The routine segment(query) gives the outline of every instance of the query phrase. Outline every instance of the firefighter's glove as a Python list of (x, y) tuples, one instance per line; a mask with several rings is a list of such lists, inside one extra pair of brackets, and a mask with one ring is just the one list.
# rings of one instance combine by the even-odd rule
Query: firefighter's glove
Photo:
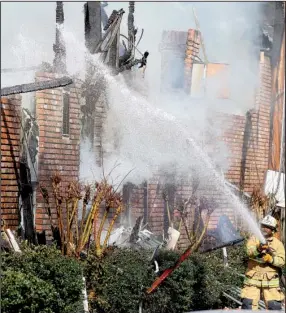
[(268, 253), (264, 255), (263, 254), (262, 258), (265, 263), (273, 263), (273, 257)]
[(269, 248), (268, 244), (265, 244), (259, 243), (257, 247), (258, 252), (261, 253), (267, 251)]

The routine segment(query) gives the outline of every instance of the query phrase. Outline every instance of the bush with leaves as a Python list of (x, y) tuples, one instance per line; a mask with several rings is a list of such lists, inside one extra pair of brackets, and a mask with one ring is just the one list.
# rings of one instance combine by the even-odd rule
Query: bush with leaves
[[(230, 305), (229, 301), (221, 294), (231, 286), (241, 286), (242, 280), (235, 272), (243, 273), (243, 259), (235, 256), (243, 254), (243, 249), (239, 247), (229, 249), (229, 254), (235, 257), (230, 263), (231, 268), (224, 268), (221, 251), (205, 254), (196, 254), (192, 256), (173, 272), (155, 292), (149, 295), (145, 294), (146, 288), (150, 287), (156, 278), (153, 265), (149, 262), (152, 251), (111, 248), (106, 256), (101, 260), (90, 254), (85, 267), (85, 274), (91, 307), (98, 313), (116, 312), (132, 313), (138, 312), (139, 303), (142, 302), (144, 312), (153, 313), (177, 313), (195, 310), (223, 308)], [(179, 253), (171, 251), (161, 251), (157, 259), (161, 271), (173, 265), (179, 257)]]
[[(100, 313), (110, 312), (127, 313), (138, 312), (139, 304), (142, 300), (144, 311), (152, 313), (182, 312), (186, 311), (189, 302), (193, 292), (192, 284), (193, 280), (193, 272), (188, 261), (172, 274), (173, 279), (169, 280), (153, 294), (147, 296), (145, 293), (146, 288), (152, 284), (156, 277), (154, 272), (154, 268), (150, 262), (150, 257), (153, 251), (125, 249), (118, 249), (116, 248), (108, 253), (104, 258), (99, 260), (94, 256), (89, 256), (86, 266), (87, 287), (89, 292), (90, 304), (93, 309)], [(158, 261), (162, 269), (172, 265), (178, 255), (173, 252), (166, 251), (160, 254)]]
[(197, 255), (193, 256), (192, 259), (195, 264), (197, 269), (196, 274), (196, 285), (194, 286), (196, 291), (192, 300), (191, 309), (194, 310), (201, 310), (218, 309), (226, 307), (234, 307), (238, 306), (232, 301), (229, 301), (222, 293), (228, 291), (230, 287), (242, 287), (243, 281), (243, 277), (238, 275), (244, 273), (244, 259), (245, 257), (244, 246), (236, 246), (228, 249), (228, 267), (224, 267), (222, 254), (221, 250), (205, 254)]
[(60, 252), (54, 247), (38, 246), (36, 247), (23, 247), (22, 253), (7, 253), (2, 255), (2, 283), (1, 306), (3, 313), (12, 313), (16, 312), (21, 313), (51, 313), (78, 312), (82, 307), (82, 288), (83, 286), (81, 265), (76, 260), (62, 256)]

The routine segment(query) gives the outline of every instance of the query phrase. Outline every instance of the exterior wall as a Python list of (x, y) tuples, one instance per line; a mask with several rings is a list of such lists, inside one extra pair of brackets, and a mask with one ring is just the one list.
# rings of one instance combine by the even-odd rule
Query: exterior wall
[(190, 86), (190, 93), (192, 96), (192, 98), (202, 98), (205, 96), (212, 99), (228, 99), (230, 93), (229, 78), (229, 70), (227, 64), (215, 63), (209, 63), (206, 65), (202, 63), (192, 63), (192, 74)]
[[(217, 112), (211, 112), (217, 121), (220, 120), (225, 126), (225, 131), (221, 139), (225, 142), (231, 152), (229, 160), (230, 164), (229, 168), (225, 175), (230, 182), (250, 194), (254, 188), (262, 188), (264, 183), (264, 177), (268, 167), (271, 96), (272, 75), (271, 70), (270, 58), (261, 53), (260, 60), (260, 86), (253, 103), (253, 108), (244, 116), (225, 114)], [(157, 235), (162, 235), (166, 218), (166, 214), (160, 184), (160, 177), (155, 177), (148, 185), (148, 223), (149, 229)], [(223, 214), (228, 215), (235, 225), (239, 225), (240, 219), (231, 208), (231, 203), (224, 196), (217, 193), (214, 186), (213, 190), (200, 190), (200, 193), (207, 197), (213, 198), (220, 206), (213, 213), (208, 228), (212, 229), (216, 228), (219, 218)], [(191, 87), (193, 61), (198, 54), (199, 40), (199, 33), (189, 29), (185, 63), (185, 90), (189, 91)], [(180, 186), (176, 186), (175, 203), (176, 207), (180, 200), (189, 198), (191, 191), (191, 185), (183, 181)], [(133, 211), (136, 212), (136, 216), (143, 215), (142, 199), (137, 205), (133, 205)], [(178, 246), (185, 246), (188, 242), (183, 228)], [(215, 74), (219, 71), (224, 69), (226, 65), (218, 66), (210, 68)], [(224, 98), (229, 96), (227, 88), (223, 88), (220, 96)], [(196, 46), (193, 42), (197, 42)]]
[[(63, 187), (67, 187), (68, 183), (79, 178), (79, 170), (80, 156), (79, 152), (80, 134), (80, 106), (75, 87), (70, 87), (70, 101), (69, 112), (70, 132), (69, 136), (62, 134), (63, 120), (63, 88), (44, 90), (36, 93), (36, 115), (39, 128), (39, 141), (38, 164), (38, 178), (39, 186), (44, 186), (52, 196), (51, 177), (57, 170), (63, 179), (62, 183)], [(36, 230), (41, 231), (45, 230), (50, 231), (48, 216), (46, 213), (45, 203), (39, 188), (36, 195)], [(37, 73), (35, 78), (39, 81), (55, 78), (57, 75), (50, 73)], [(52, 213), (53, 219), (56, 218), (55, 202), (51, 201), (50, 205)]]
[[(278, 63), (274, 67), (272, 73), (273, 80), (272, 83), (273, 105), (273, 112), (271, 118), (271, 124), (273, 125), (272, 132), (270, 140), (270, 144), (271, 152), (269, 162), (269, 169), (276, 171), (279, 171), (280, 163), (281, 144), (282, 136), (282, 123), (285, 123), (285, 112), (283, 121), (283, 107), (285, 111), (285, 87), (284, 83), (285, 79), (285, 34), (284, 32), (280, 53), (280, 57)], [(285, 159), (285, 152), (284, 157)], [(285, 166), (284, 169), (285, 172)]]
[(225, 99), (229, 98), (230, 92), (229, 85), (228, 87), (229, 81), (228, 77), (229, 75), (228, 66), (227, 64), (217, 63), (208, 63), (206, 69), (207, 87), (206, 85), (207, 95), (211, 97), (213, 96), (219, 99)]
[(160, 184), (160, 177), (158, 176), (148, 183), (148, 218), (148, 225), (152, 232), (157, 235), (163, 235), (164, 229), (164, 222), (165, 212), (162, 187)]
[(161, 88), (162, 92), (171, 90), (173, 91), (182, 89), (184, 84), (184, 63), (186, 52), (187, 32), (181, 31), (164, 31), (162, 35), (162, 41), (160, 45), (159, 49), (161, 53)]
[(21, 126), (20, 122), (21, 116), (21, 96), (15, 95), (7, 97), (1, 97), (1, 175), (1, 211), (2, 217), (8, 227), (15, 230), (19, 224), (19, 202), (18, 185), (19, 165), (20, 143), (20, 138)]
[(250, 131), (248, 143), (244, 142), (244, 148), (248, 150), (243, 152), (245, 155), (245, 168), (243, 168), (243, 157), (241, 162), (242, 166), (241, 170), (244, 171), (244, 181), (241, 179), (241, 187), (244, 191), (251, 192), (255, 186), (256, 187), (262, 190), (265, 178), (265, 174), (268, 168), (269, 145), (270, 125), (271, 92), (271, 88), (272, 80), (270, 58), (263, 55), (262, 52), (260, 62), (260, 88), (256, 97), (256, 109), (250, 112), (249, 113), (249, 119), (250, 123), (249, 128), (245, 127), (245, 132), (244, 137), (248, 136), (246, 131)]
[[(268, 167), (269, 138), (270, 128), (271, 89), (272, 78), (270, 58), (266, 56), (262, 51), (260, 61), (260, 87), (257, 93), (255, 101), (254, 109), (249, 111), (246, 116), (228, 115), (220, 113), (216, 113), (216, 119), (220, 119), (226, 126), (226, 130), (222, 139), (226, 143), (231, 153), (230, 162), (231, 164), (226, 176), (230, 181), (247, 192), (252, 192), (254, 187), (262, 188), (264, 181), (265, 173)], [(192, 62), (186, 64), (186, 71), (192, 71)], [(189, 37), (195, 33), (189, 31)], [(217, 69), (213, 69), (215, 73), (217, 72)], [(188, 55), (188, 47), (187, 52)]]

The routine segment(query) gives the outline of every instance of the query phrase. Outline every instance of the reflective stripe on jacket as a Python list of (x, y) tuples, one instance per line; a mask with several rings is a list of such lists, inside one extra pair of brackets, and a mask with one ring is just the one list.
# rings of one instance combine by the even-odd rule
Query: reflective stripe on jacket
[(259, 242), (258, 238), (251, 237), (248, 241), (246, 245), (247, 252), (249, 259), (247, 269), (245, 276), (244, 284), (247, 285), (272, 288), (279, 287), (279, 268), (284, 267), (285, 263), (285, 249), (283, 243), (274, 237), (268, 238), (267, 242), (272, 251), (273, 263), (271, 264), (263, 262), (259, 257), (259, 253), (257, 249)]

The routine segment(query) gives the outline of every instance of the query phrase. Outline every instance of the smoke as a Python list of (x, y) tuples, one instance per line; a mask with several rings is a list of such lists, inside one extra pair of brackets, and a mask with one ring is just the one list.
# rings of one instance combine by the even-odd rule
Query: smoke
[[(258, 82), (259, 51), (257, 46), (258, 38), (258, 27), (260, 8), (260, 3), (147, 3), (142, 2), (136, 3), (135, 14), (135, 26), (140, 30), (144, 27), (144, 36), (139, 45), (141, 52), (148, 50), (150, 54), (144, 81), (138, 74), (131, 84), (132, 88), (147, 97), (155, 108), (160, 108), (176, 117), (187, 131), (207, 151), (213, 162), (223, 173), (228, 169), (230, 152), (227, 148), (219, 139), (225, 130), (224, 125), (219, 124), (212, 115), (212, 111), (220, 111), (233, 114), (244, 114), (256, 104), (254, 97)], [(120, 110), (120, 106), (124, 107), (124, 101), (118, 92), (111, 88), (109, 99), (111, 106), (105, 126), (105, 141), (109, 147), (109, 155), (117, 155), (121, 160), (122, 169), (126, 172), (128, 168), (137, 168), (133, 176), (129, 175), (128, 179), (135, 182), (143, 178), (150, 179), (154, 170), (160, 168), (173, 169), (174, 163), (178, 172), (185, 173), (189, 171), (191, 161), (182, 150), (175, 141), (167, 142), (166, 128), (162, 128), (158, 125), (153, 125), (148, 116), (139, 116), (132, 112), (128, 115), (125, 109)], [(206, 99), (196, 100), (185, 94), (181, 91), (174, 93), (170, 91), (164, 94), (160, 93), (162, 61), (159, 48), (164, 30), (185, 31), (196, 27), (192, 9), (194, 5), (198, 18), (205, 45), (208, 61), (212, 63), (223, 63), (228, 64), (228, 72), (207, 81), (208, 90)], [(123, 8), (126, 13), (123, 23), (122, 32), (127, 32), (127, 26), (128, 3), (110, 3), (108, 10)], [(216, 91), (224, 84), (230, 93), (230, 99), (215, 99)], [(181, 78), (184, 74), (182, 67), (171, 64), (170, 79), (181, 71)], [(117, 149), (113, 151), (111, 142), (116, 142)], [(128, 163), (123, 162), (128, 159)]]
[[(144, 36), (138, 47), (141, 52), (150, 51), (145, 78), (138, 72), (132, 73), (132, 88), (150, 101), (155, 108), (162, 109), (176, 117), (180, 124), (208, 153), (215, 165), (223, 171), (227, 170), (229, 153), (226, 146), (218, 140), (224, 130), (224, 126), (216, 123), (210, 112), (214, 110), (243, 114), (255, 104), (253, 98), (258, 76), (258, 54), (256, 44), (260, 3), (181, 3), (137, 2), (135, 8), (135, 26), (139, 28), (138, 35), (144, 27)], [(180, 173), (187, 173), (195, 156), (186, 157), (186, 152), (171, 134), (174, 129), (154, 123), (147, 113), (126, 112), (126, 100), (115, 86), (110, 86), (109, 99), (110, 105), (104, 130), (104, 147), (106, 151), (104, 159), (104, 175), (112, 170), (112, 179), (117, 182), (131, 170), (127, 180), (138, 183), (151, 178), (155, 170), (162, 168), (176, 170)], [(204, 100), (195, 100), (181, 92), (160, 94), (161, 76), (161, 54), (159, 48), (164, 30), (185, 31), (196, 27), (192, 10), (193, 5), (195, 7), (204, 41), (209, 62), (228, 63), (230, 69), (227, 80), (232, 100), (217, 100), (211, 96), (220, 85), (225, 83), (224, 77), (218, 77), (208, 82), (210, 96)], [(2, 54), (1, 67), (24, 67), (37, 65), (43, 61), (52, 63), (53, 57), (52, 46), (55, 40), (55, 3), (3, 3), (2, 8), (1, 31)], [(69, 73), (84, 77), (85, 59), (83, 3), (69, 3), (64, 3), (65, 21), (64, 27), (71, 36), (66, 36), (67, 66)], [(81, 144), (81, 179), (99, 179), (103, 174), (103, 170), (96, 165), (94, 153), (89, 144), (86, 142)], [(33, 81), (33, 74), (17, 74), (10, 77), (1, 74), (2, 86)], [(128, 3), (113, 2), (108, 4), (107, 11), (108, 15), (115, 9), (124, 8), (125, 12), (121, 32), (127, 34)], [(173, 64), (170, 76), (177, 75), (182, 69)], [(125, 74), (118, 77), (124, 86), (123, 76), (127, 79)], [(14, 33), (14, 37), (10, 38), (8, 33)], [(132, 101), (129, 102), (132, 110)], [(13, 26), (13, 32), (9, 30)]]
[[(224, 63), (229, 64), (228, 82), (227, 86), (230, 90), (230, 101), (224, 101), (222, 104), (215, 101), (214, 105), (219, 109), (223, 110), (226, 106), (229, 112), (243, 114), (253, 106), (254, 98), (254, 92), (258, 82), (258, 62), (259, 58), (258, 37), (261, 3), (256, 2), (217, 2), (213, 3), (209, 2), (170, 2), (166, 3), (154, 2), (137, 2), (135, 8), (135, 27), (138, 27), (138, 34), (144, 27), (144, 35), (138, 47), (143, 52), (147, 49), (150, 53), (145, 79), (149, 87), (149, 93), (156, 97), (160, 87), (161, 75), (161, 69), (164, 64), (161, 64), (161, 53), (158, 49), (162, 39), (162, 34), (164, 30), (182, 31), (186, 32), (190, 28), (196, 28), (192, 7), (194, 7), (196, 14), (198, 18), (205, 45), (206, 54), (209, 62), (214, 63)], [(114, 9), (123, 7), (126, 12), (123, 24), (123, 31), (127, 32), (128, 3), (110, 3), (108, 7), (109, 13)], [(215, 77), (216, 82), (210, 82), (214, 89), (214, 85), (220, 86), (223, 82), (219, 77)], [(181, 68), (173, 68), (170, 75), (174, 76), (179, 70), (184, 75)], [(208, 100), (213, 102), (213, 98)], [(228, 102), (227, 106), (224, 102)]]

